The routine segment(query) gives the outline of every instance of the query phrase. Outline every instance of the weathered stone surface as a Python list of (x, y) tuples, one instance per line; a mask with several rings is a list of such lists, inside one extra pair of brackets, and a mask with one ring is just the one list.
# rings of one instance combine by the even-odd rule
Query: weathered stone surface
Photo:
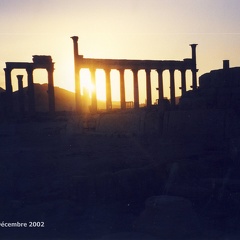
[(144, 199), (149, 196), (153, 195), (156, 191), (160, 191), (163, 187), (163, 182), (166, 177), (164, 173), (164, 166), (162, 165), (157, 166), (147, 166), (142, 168), (132, 169), (127, 169), (119, 171), (115, 173), (109, 173), (101, 174), (93, 176), (79, 176), (73, 177), (72, 184), (72, 196), (77, 199), (77, 201), (84, 204), (88, 204), (92, 202), (103, 203), (107, 203), (115, 201), (128, 201), (134, 199)]
[(213, 138), (223, 138), (225, 133), (225, 112), (218, 110), (193, 110), (191, 111), (177, 111), (167, 112), (164, 114), (163, 131), (163, 137), (167, 139), (167, 138), (178, 139), (185, 138), (197, 140), (196, 138), (202, 139), (203, 137), (206, 141), (207, 138), (211, 138), (211, 142)]
[[(133, 135), (137, 136), (145, 134), (158, 136), (161, 133), (162, 129), (163, 112), (158, 109), (152, 111), (148, 111), (143, 109), (141, 110), (137, 110), (131, 111), (133, 110), (123, 112), (113, 113), (104, 113), (99, 115), (98, 120), (97, 131), (102, 133), (114, 135)], [(121, 122), (121, 124), (118, 123)]]
[(182, 239), (199, 236), (200, 232), (200, 227), (198, 217), (193, 209), (190, 201), (184, 198), (172, 196), (163, 195), (161, 196), (155, 196), (147, 199), (146, 203), (146, 207), (134, 224), (134, 229), (138, 231), (148, 233), (158, 237), (169, 239)]

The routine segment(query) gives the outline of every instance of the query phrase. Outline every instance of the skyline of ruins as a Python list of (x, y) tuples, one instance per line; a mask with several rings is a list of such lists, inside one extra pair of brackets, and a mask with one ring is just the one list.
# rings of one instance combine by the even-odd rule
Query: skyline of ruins
[[(238, 1), (232, 0), (227, 2), (222, 0), (218, 1), (213, 0), (203, 5), (201, 0), (193, 1), (183, 0), (177, 4), (173, 2), (152, 0), (147, 3), (143, 1), (123, 1), (116, 3), (106, 0), (99, 2), (93, 0), (84, 4), (73, 0), (70, 4), (65, 1), (57, 1), (51, 0), (40, 5), (37, 1), (31, 1), (25, 0), (20, 2), (12, 0), (1, 3), (0, 19), (4, 24), (0, 33), (0, 87), (5, 86), (5, 78), (3, 69), (6, 62), (31, 62), (31, 55), (51, 55), (55, 63), (55, 85), (74, 92), (73, 54), (72, 45), (68, 36), (79, 35), (79, 52), (88, 58), (139, 59), (182, 59), (182, 56), (190, 56), (188, 45), (196, 42), (199, 46), (197, 50), (198, 77), (211, 70), (221, 68), (223, 59), (229, 59), (231, 63), (230, 67), (238, 66), (240, 53), (240, 31), (238, 23), (240, 19), (238, 14), (240, 5)], [(34, 71), (36, 83), (47, 83), (47, 72), (40, 70)], [(15, 70), (14, 75), (25, 74), (21, 71)], [(140, 101), (145, 102), (146, 95), (142, 95)], [(103, 79), (103, 72), (99, 72), (99, 79)], [(22, 82), (26, 87), (26, 75)], [(116, 101), (121, 99), (116, 93)], [(16, 84), (13, 89), (18, 89)], [(127, 91), (132, 92), (131, 87)], [(188, 89), (191, 84), (187, 83)], [(157, 99), (157, 91), (155, 95)]]

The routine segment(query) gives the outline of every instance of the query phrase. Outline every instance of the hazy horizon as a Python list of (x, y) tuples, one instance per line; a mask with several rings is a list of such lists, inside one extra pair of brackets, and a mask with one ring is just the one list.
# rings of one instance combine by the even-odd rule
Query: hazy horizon
[[(134, 0), (117, 2), (108, 0), (100, 1), (92, 0), (87, 2), (56, 0), (43, 1), (29, 0), (18, 1), (14, 0), (2, 0), (0, 4), (1, 39), (0, 60), (0, 87), (5, 88), (5, 79), (4, 72), (5, 62), (32, 62), (32, 55), (51, 55), (55, 64), (54, 79), (55, 85), (74, 92), (73, 57), (73, 45), (70, 37), (74, 35), (79, 36), (79, 53), (85, 57), (100, 58), (179, 60), (191, 57), (191, 49), (188, 44), (197, 43), (197, 58), (198, 76), (213, 69), (218, 69), (222, 67), (222, 60), (230, 59), (230, 67), (240, 66), (240, 28), (239, 24), (240, 18), (240, 2), (236, 0), (227, 1), (223, 0), (198, 0), (192, 1), (188, 0), (172, 1), (161, 0), (139, 1)], [(47, 73), (43, 70), (34, 70), (34, 80), (37, 84), (47, 82)], [(24, 74), (24, 82), (26, 86), (26, 72), (22, 70), (13, 70), (12, 75), (14, 89), (16, 89), (15, 74)], [(126, 84), (127, 100), (131, 100), (132, 84)], [(179, 80), (180, 74), (176, 72), (176, 95), (180, 95)], [(99, 71), (97, 84), (102, 86), (103, 72)], [(169, 96), (168, 73), (165, 73), (166, 84), (165, 91)], [(156, 74), (153, 72), (152, 89), (156, 87)], [(143, 102), (145, 98), (145, 91), (141, 91), (139, 101)], [(114, 101), (119, 99), (119, 92), (114, 92), (113, 97)], [(132, 78), (131, 73), (127, 71), (126, 75), (128, 79)], [(153, 99), (157, 98), (157, 91), (153, 91)], [(98, 93), (100, 98), (104, 98), (104, 93)], [(190, 88), (191, 82), (187, 81), (187, 87)], [(142, 80), (142, 90), (144, 87), (144, 80)], [(116, 80), (114, 84), (119, 84), (116, 76)], [(140, 74), (140, 79), (145, 78)]]

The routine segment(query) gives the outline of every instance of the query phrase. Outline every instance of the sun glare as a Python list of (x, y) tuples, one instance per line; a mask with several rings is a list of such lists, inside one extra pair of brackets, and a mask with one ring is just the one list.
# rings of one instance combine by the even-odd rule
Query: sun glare
[(104, 70), (97, 70), (96, 73), (96, 89), (97, 99), (100, 100), (105, 101), (106, 99), (106, 81), (105, 74)]
[(91, 82), (90, 73), (88, 69), (81, 69), (80, 73), (81, 85), (81, 95), (83, 95), (87, 92), (89, 95), (90, 98), (92, 93), (95, 89)]
[(106, 92), (105, 88), (106, 88), (105, 78), (105, 74), (103, 70), (96, 70), (96, 86), (94, 86), (91, 80), (91, 75), (89, 69), (81, 69), (80, 73), (81, 85), (81, 95), (83, 95), (87, 92), (90, 98), (93, 92), (96, 91), (97, 99), (100, 100), (106, 100)]

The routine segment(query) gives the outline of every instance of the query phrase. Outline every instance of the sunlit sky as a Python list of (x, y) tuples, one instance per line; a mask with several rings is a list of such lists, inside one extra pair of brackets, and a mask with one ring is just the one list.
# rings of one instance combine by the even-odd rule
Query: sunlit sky
[[(213, 69), (222, 68), (222, 60), (229, 59), (231, 67), (240, 66), (240, 0), (123, 0), (119, 1), (111, 0), (89, 0), (85, 1), (73, 0), (0, 0), (0, 87), (5, 88), (5, 79), (4, 72), (5, 62), (32, 62), (32, 55), (51, 55), (55, 65), (54, 79), (55, 85), (70, 90), (74, 91), (73, 60), (73, 45), (70, 37), (74, 35), (79, 36), (79, 53), (92, 58), (106, 58), (180, 60), (191, 57), (190, 43), (197, 43), (197, 65), (199, 69), (198, 76)], [(46, 70), (34, 70), (34, 81), (41, 83), (47, 82)], [(17, 81), (15, 75), (20, 73), (24, 75), (24, 84), (26, 85), (27, 78), (25, 70), (13, 70), (12, 75), (14, 87)], [(127, 94), (133, 90), (127, 85)], [(145, 91), (141, 90), (143, 95), (141, 97), (143, 102)], [(97, 85), (105, 85), (99, 80)], [(131, 100), (132, 96), (127, 96), (127, 100)], [(157, 82), (153, 79), (154, 88)], [(153, 98), (157, 98), (155, 90)], [(155, 73), (152, 78), (156, 78)], [(101, 79), (101, 73), (98, 78)], [(130, 73), (126, 73), (130, 77)]]

